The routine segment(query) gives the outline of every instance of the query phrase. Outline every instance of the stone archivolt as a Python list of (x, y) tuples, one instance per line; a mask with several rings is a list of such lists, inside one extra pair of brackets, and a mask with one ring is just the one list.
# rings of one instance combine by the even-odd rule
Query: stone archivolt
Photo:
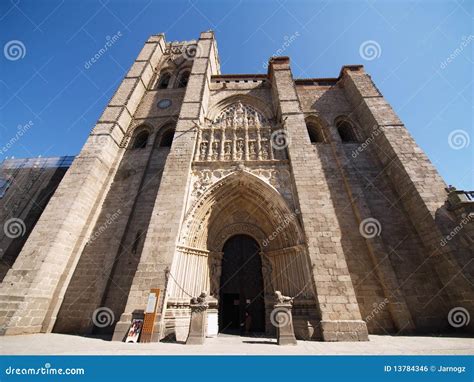
[[(291, 210), (296, 210), (296, 205), (290, 171), (288, 164), (284, 161), (277, 164), (270, 165), (263, 163), (247, 163), (248, 166), (240, 165), (241, 168), (262, 180), (277, 191), (285, 200)], [(192, 184), (188, 201), (189, 210), (209, 188), (220, 180), (236, 171), (240, 166), (222, 165), (222, 163), (216, 163), (215, 165), (199, 164), (195, 164), (193, 167), (191, 184)]]
[(184, 220), (180, 241), (171, 271), (177, 282), (171, 283), (168, 290), (169, 306), (183, 305), (189, 301), (187, 294), (195, 295), (206, 289), (214, 298), (219, 299), (222, 252), (224, 244), (231, 237), (238, 234), (245, 234), (251, 236), (260, 244), (266, 304), (271, 305), (271, 296), (276, 288), (290, 295), (300, 294), (300, 304), (314, 304), (314, 296), (310, 279), (310, 267), (298, 214), (290, 208), (278, 191), (256, 176), (247, 171), (240, 169), (229, 174), (209, 187), (191, 207)]

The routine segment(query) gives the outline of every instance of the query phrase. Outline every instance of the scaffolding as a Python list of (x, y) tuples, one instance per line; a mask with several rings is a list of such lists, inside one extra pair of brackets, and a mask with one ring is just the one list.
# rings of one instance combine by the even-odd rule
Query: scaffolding
[[(7, 197), (3, 212), (8, 216), (19, 216), (23, 213), (25, 208), (29, 205), (29, 200), (33, 199), (33, 195), (38, 191), (36, 183), (42, 176), (46, 169), (70, 168), (75, 156), (61, 156), (59, 157), (34, 158), (14, 159), (5, 159), (0, 165), (0, 198)], [(13, 199), (13, 193), (7, 196), (7, 190), (13, 185), (22, 172), (22, 178), (28, 180), (21, 188), (15, 187), (15, 191), (18, 197)], [(10, 201), (15, 199), (15, 203)]]
[(75, 157), (73, 156), (60, 156), (58, 157), (46, 157), (15, 159), (6, 159), (1, 163), (0, 167), (4, 170), (10, 169), (33, 168), (51, 168), (70, 167)]

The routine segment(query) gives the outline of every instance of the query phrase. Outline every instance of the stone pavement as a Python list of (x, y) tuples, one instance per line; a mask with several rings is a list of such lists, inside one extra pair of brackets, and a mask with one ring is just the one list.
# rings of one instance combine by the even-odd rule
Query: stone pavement
[(35, 355), (48, 354), (69, 355), (73, 354), (90, 355), (99, 354), (128, 355), (156, 355), (160, 354), (173, 355), (212, 355), (216, 354), (225, 355), (319, 355), (342, 354), (364, 355), (375, 354), (423, 355), (444, 354), (474, 354), (474, 338), (402, 336), (394, 337), (390, 336), (370, 335), (370, 342), (328, 342), (298, 341), (298, 346), (277, 346), (275, 339), (267, 338), (220, 335), (215, 338), (207, 339), (205, 345), (186, 345), (178, 343), (156, 343), (136, 344), (106, 341), (101, 339), (59, 334), (35, 334), (33, 335), (24, 335), (0, 337), (0, 354), (12, 354)]

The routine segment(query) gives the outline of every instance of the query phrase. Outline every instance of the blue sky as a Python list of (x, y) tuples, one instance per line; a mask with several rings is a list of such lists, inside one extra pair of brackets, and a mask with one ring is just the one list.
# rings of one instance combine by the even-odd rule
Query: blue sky
[[(290, 56), (294, 77), (337, 77), (342, 65), (362, 63), (379, 88), (448, 183), (464, 189), (474, 189), (473, 174), (473, 53), (474, 41), (472, 1), (308, 1), (178, 1), (124, 0), (118, 1), (2, 0), (0, 4), (0, 42), (2, 50), (0, 62), (0, 158), (69, 155), (77, 155), (102, 111), (149, 35), (164, 32), (168, 41), (196, 39), (201, 31), (213, 29), (216, 34), (223, 73), (265, 73), (264, 63), (289, 40), (293, 40), (282, 54)], [(108, 52), (89, 68), (84, 65), (113, 36), (119, 32), (121, 36)], [(369, 41), (375, 49), (375, 56), (361, 53), (361, 47)], [(8, 147), (3, 146), (13, 138), (16, 142)], [(19, 124), (24, 133), (18, 138)]]

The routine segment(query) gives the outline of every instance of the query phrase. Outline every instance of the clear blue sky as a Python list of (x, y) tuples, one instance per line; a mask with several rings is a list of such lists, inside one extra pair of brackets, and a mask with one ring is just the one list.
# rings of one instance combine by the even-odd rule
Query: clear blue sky
[[(264, 64), (289, 39), (293, 40), (282, 54), (291, 56), (294, 77), (337, 77), (343, 64), (363, 64), (416, 140), (425, 151), (448, 183), (464, 189), (474, 189), (473, 174), (473, 50), (474, 46), (473, 17), (473, 1), (323, 1), (165, 1), (117, 1), (1, 0), (0, 5), (0, 41), (2, 50), (0, 60), (0, 147), (17, 135), (17, 128), (31, 120), (34, 124), (6, 150), (1, 151), (0, 160), (6, 157), (77, 155), (100, 114), (149, 35), (164, 32), (168, 41), (196, 39), (201, 31), (212, 29), (216, 32), (223, 73), (265, 73)], [(106, 38), (119, 32), (123, 36), (91, 67), (87, 69), (83, 66), (105, 44)], [(366, 41), (375, 41), (376, 56), (361, 57), (360, 47)], [(12, 43), (12, 39), (20, 41), (19, 52)]]

